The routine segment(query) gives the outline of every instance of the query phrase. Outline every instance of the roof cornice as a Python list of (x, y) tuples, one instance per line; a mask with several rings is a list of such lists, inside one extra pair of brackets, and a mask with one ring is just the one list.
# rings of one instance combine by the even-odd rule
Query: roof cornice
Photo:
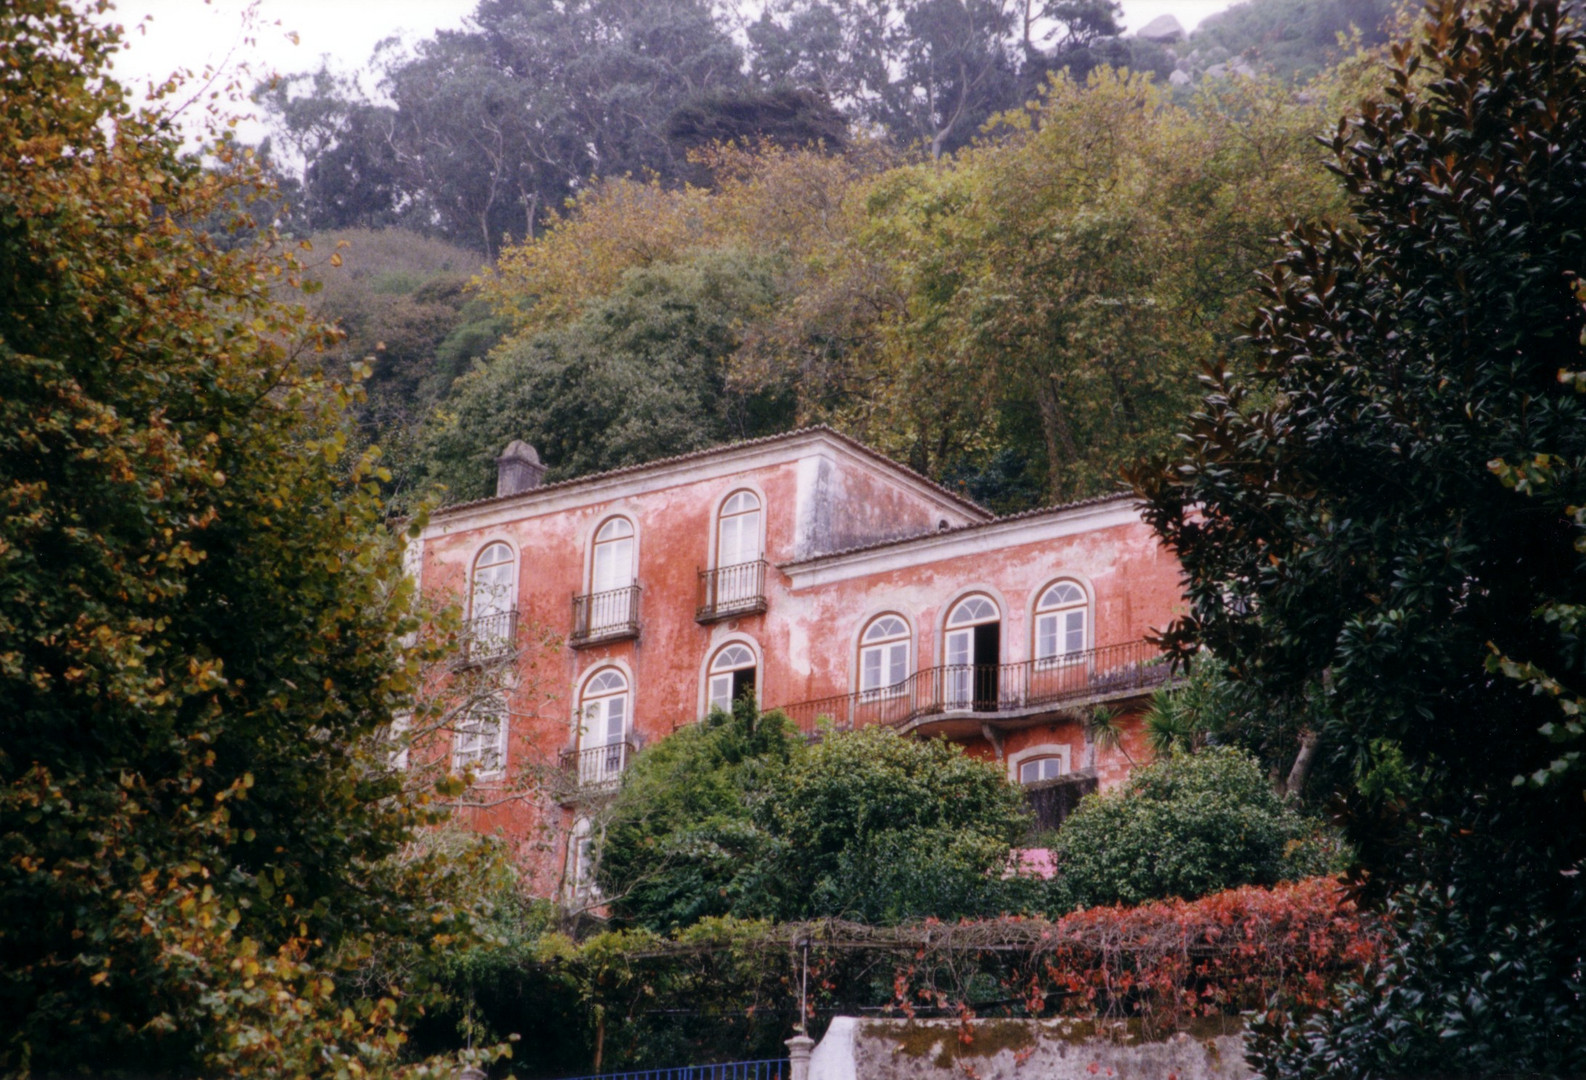
[(771, 463), (795, 459), (810, 448), (821, 447), (852, 454), (882, 467), (896, 481), (930, 500), (983, 521), (993, 520), (990, 511), (863, 444), (823, 425), (711, 448), (544, 485), (512, 495), (496, 496), (442, 507), (431, 514), (425, 533), (441, 532), (542, 514), (669, 486), (685, 475), (723, 473), (740, 470), (752, 462)]
[(1137, 495), (1125, 493), (1035, 510), (913, 537), (876, 543), (810, 558), (779, 564), (778, 568), (789, 576), (792, 589), (824, 584), (911, 563), (935, 561), (983, 552), (988, 542), (1006, 546), (1023, 542), (1020, 533), (1029, 533), (1028, 541), (1066, 536), (1142, 521)]

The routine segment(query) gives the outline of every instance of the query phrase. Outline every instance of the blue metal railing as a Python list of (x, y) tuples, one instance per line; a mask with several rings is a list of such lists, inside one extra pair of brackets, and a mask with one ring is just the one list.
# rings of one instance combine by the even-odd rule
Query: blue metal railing
[(787, 1080), (789, 1073), (787, 1060), (772, 1059), (667, 1068), (617, 1073), (607, 1073), (563, 1079), (568, 1080)]

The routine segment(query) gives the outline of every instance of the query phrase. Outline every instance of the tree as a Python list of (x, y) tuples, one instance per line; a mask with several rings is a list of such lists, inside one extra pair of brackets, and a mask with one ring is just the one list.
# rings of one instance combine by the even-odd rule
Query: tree
[(734, 251), (717, 251), (681, 263), (631, 271), (619, 289), (570, 326), (518, 340), (500, 349), (487, 366), (465, 379), (429, 438), (430, 476), (444, 484), (454, 499), (487, 494), (493, 457), (514, 437), (532, 441), (552, 465), (552, 477), (574, 476), (791, 428), (791, 411), (776, 394), (732, 393), (726, 385), (726, 361), (738, 347), (740, 325), (776, 299), (775, 282), (767, 260)]
[(700, 0), (576, 0), (480, 0), (468, 24), (419, 43), (413, 55), (390, 54), (381, 84), (392, 105), (371, 104), (357, 88), (324, 75), (298, 76), (265, 99), (282, 132), (315, 151), (304, 174), (305, 196), (313, 228), (375, 225), (379, 219), (398, 219), (493, 257), (504, 237), (523, 238), (591, 176), (680, 175), (687, 162), (668, 139), (668, 118), (683, 101), (744, 86), (739, 50)]
[(789, 150), (811, 146), (841, 153), (848, 143), (848, 122), (823, 95), (816, 91), (783, 86), (766, 90), (741, 90), (719, 91), (682, 104), (668, 120), (668, 137), (685, 152), (718, 143), (745, 146), (775, 145)]
[(780, 920), (837, 917), (885, 925), (921, 916), (948, 918), (1025, 910), (1037, 903), (1038, 883), (1007, 874), (1013, 848), (1030, 826), (1021, 796), (996, 766), (969, 758), (949, 743), (912, 741), (882, 729), (826, 733), (808, 748), (777, 713), (758, 718), (751, 700), (642, 754), (610, 814), (600, 855), (599, 882), (620, 919), (656, 931), (676, 930), (712, 916)]
[(1270, 256), (1267, 242), (1294, 208), (1333, 206), (1337, 192), (1318, 168), (1311, 134), (1321, 112), (1269, 83), (1238, 81), (1204, 94), (1191, 110), (1174, 107), (1146, 77), (1102, 70), (1082, 86), (1066, 76), (1054, 77), (1038, 107), (1005, 117), (1006, 138), (959, 153), (950, 168), (893, 169), (870, 182), (864, 217), (844, 240), (863, 255), (866, 271), (891, 285), (891, 304), (872, 304), (868, 332), (881, 342), (863, 360), (865, 434), (930, 474), (983, 468), (1006, 445), (1024, 451), (1052, 503), (1112, 490), (1121, 468), (1151, 449), (1166, 449), (1174, 423), (1193, 398), (1189, 375), (1196, 357), (1214, 356), (1231, 338), (1217, 330), (1220, 318), (1246, 304), (1247, 275)]
[[(1432, 4), (1419, 41), (1397, 46), (1389, 85), (1331, 140), (1359, 229), (1306, 225), (1289, 234), (1250, 331), (1255, 370), (1248, 378), (1215, 366), (1179, 456), (1135, 475), (1151, 519), (1187, 570), (1191, 611), (1167, 637), (1179, 653), (1202, 645), (1227, 662), (1231, 673), (1277, 702), (1324, 687), (1333, 704), (1318, 743), (1347, 779), (1334, 796), (1373, 893), (1429, 882), (1437, 904), (1407, 900), (1407, 963), (1431, 977), (1448, 956), (1476, 957), (1442, 969), (1438, 1001), (1417, 1006), (1406, 974), (1362, 991), (1346, 1012), (1319, 1019), (1308, 1069), (1319, 1075), (1379, 1060), (1446, 1062), (1453, 1051), (1470, 1071), (1578, 1072), (1586, 1037), (1576, 1009), (1586, 908), (1577, 878), (1586, 857), (1583, 772), (1553, 740), (1569, 736), (1558, 707), (1577, 696), (1584, 663), (1570, 624), (1557, 615), (1582, 601), (1581, 528), (1569, 508), (1586, 502), (1582, 402), (1568, 373), (1581, 370), (1586, 313), (1574, 290), (1586, 268), (1586, 123), (1586, 39), (1555, 3)], [(1413, 944), (1441, 904), (1454, 931), (1439, 946)], [(1348, 1043), (1354, 1050), (1335, 1060), (1322, 1051)], [(1515, 963), (1526, 966), (1526, 986), (1510, 977)], [(1504, 1016), (1504, 1032), (1481, 1018)]]
[(800, 735), (779, 712), (761, 717), (751, 695), (736, 701), (731, 715), (716, 710), (700, 724), (684, 728), (639, 756), (605, 822), (603, 838), (598, 845), (600, 894), (620, 922), (667, 933), (705, 918), (728, 914), (745, 904), (745, 889), (754, 887), (754, 874), (745, 872), (765, 855), (766, 836), (754, 823), (754, 811), (802, 749)]
[(1132, 773), (1126, 784), (1116, 790), (1087, 796), (1059, 830), (1054, 844), (1063, 906), (1131, 905), (1176, 897), (1187, 900), (1246, 885), (1269, 885), (1300, 875), (1284, 856), (1308, 834), (1305, 822), (1279, 798), (1253, 759), (1231, 748), (1208, 748), (1194, 753), (1178, 750)]
[(793, 764), (757, 806), (756, 819), (771, 841), (760, 879), (759, 908), (740, 913), (791, 919), (833, 916), (887, 924), (914, 917), (990, 916), (1033, 905), (1031, 882), (1007, 874), (1013, 848), (1028, 832), (1031, 822), (1021, 794), (998, 764), (969, 758), (962, 748), (941, 740), (913, 741), (879, 726), (846, 733), (829, 733)]
[[(354, 451), (366, 445), (379, 447), (381, 465), (393, 476), (382, 485), (395, 512), (408, 514), (420, 509), (423, 468), (421, 424), (450, 398), (454, 384), (480, 361), (501, 337), (507, 327), (469, 287), (469, 275), (479, 267), (475, 253), (401, 228), (343, 230), (309, 236), (315, 251), (313, 273), (321, 287), (303, 301), (314, 317), (335, 326), (342, 336), (319, 355), (322, 369), (334, 379), (349, 380), (363, 367), (368, 372), (358, 385), (362, 398), (352, 405)], [(340, 265), (324, 264), (331, 257)]]
[(882, 124), (901, 143), (923, 142), (933, 159), (967, 143), (987, 117), (1018, 102), (1013, 10), (1007, 0), (870, 0), (844, 5), (824, 0), (782, 0), (767, 6), (749, 30), (756, 76), (767, 84), (789, 83), (817, 88), (861, 121)]
[(304, 357), (330, 336), (270, 294), (300, 281), (300, 266), (275, 247), (272, 229), (229, 249), (209, 234), (216, 208), (251, 206), (258, 178), (232, 143), (214, 145), (215, 170), (186, 152), (161, 106), (135, 107), (107, 72), (119, 36), (57, 0), (20, 0), (0, 13), (0, 501), (0, 907), (0, 1067), (9, 1072), (250, 1072), (310, 1061), (384, 1069), (401, 1046), (399, 987), (372, 982), (362, 1007), (342, 975), (374, 950), (397, 948), (418, 965), (469, 927), (461, 863), (409, 850), (417, 830), (435, 816), (403, 795), (381, 741), (418, 670), (400, 639), (411, 626), (397, 546), (381, 527), (369, 461), (338, 468), (346, 392), (311, 375)]

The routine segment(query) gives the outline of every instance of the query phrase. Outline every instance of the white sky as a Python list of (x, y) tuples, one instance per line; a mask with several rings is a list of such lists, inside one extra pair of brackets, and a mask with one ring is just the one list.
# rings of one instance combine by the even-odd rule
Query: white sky
[[(272, 70), (286, 74), (317, 68), (321, 56), (328, 56), (334, 69), (352, 72), (366, 71), (375, 45), (383, 39), (396, 34), (411, 42), (438, 29), (457, 27), (475, 6), (475, 0), (119, 0), (113, 17), (125, 27), (127, 47), (116, 61), (117, 76), (133, 90), (184, 67), (198, 73), (207, 65), (233, 67), (246, 62), (250, 75), (260, 77)], [(1203, 19), (1229, 6), (1232, 0), (1123, 0), (1125, 28), (1134, 31), (1161, 14), (1174, 14), (1188, 32)], [(246, 124), (240, 133), (249, 141), (255, 141), (263, 131)]]

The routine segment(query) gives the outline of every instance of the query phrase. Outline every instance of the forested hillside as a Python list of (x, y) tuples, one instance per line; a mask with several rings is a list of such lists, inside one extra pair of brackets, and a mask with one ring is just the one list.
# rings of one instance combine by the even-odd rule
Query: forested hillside
[[(1110, 0), (916, 0), (903, 4), (778, 0), (739, 26), (701, 2), (482, 0), (465, 27), (376, 57), (376, 86), (320, 70), (260, 88), (277, 133), (271, 161), (300, 161), (300, 175), (285, 177), (298, 230), (345, 250), (318, 309), (349, 333), (333, 362), (372, 358), (361, 430), (384, 448), (400, 495), (437, 482), (453, 500), (487, 494), (493, 457), (512, 437), (534, 441), (558, 478), (817, 422), (829, 423), (1004, 511), (1113, 490), (1123, 466), (1165, 446), (1203, 365), (1221, 355), (1247, 314), (1252, 276), (1290, 216), (1334, 217), (1341, 207), (1315, 140), (1367, 62), (1324, 68), (1350, 24), (1372, 41), (1385, 14), (1369, 2), (1323, 4), (1292, 20), (1284, 0), (1255, 0), (1181, 42), (1124, 38)], [(1241, 72), (1269, 62), (1277, 76), (1230, 73), (1235, 55)]]

